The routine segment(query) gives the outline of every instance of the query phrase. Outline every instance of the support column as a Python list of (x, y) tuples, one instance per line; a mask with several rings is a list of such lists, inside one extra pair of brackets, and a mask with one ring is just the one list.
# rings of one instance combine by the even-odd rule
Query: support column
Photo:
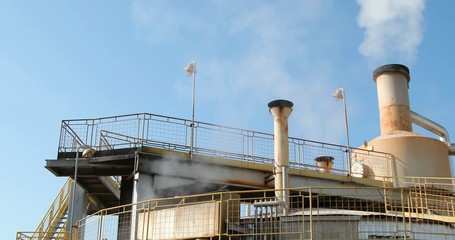
[[(71, 196), (70, 195), (70, 200), (68, 206), (68, 215), (67, 217), (68, 221), (66, 225), (66, 229), (68, 232), (74, 230), (72, 229), (73, 225), (75, 228), (77, 221), (87, 216), (87, 212), (86, 212), (88, 204), (89, 204), (86, 194), (85, 190), (77, 184), (75, 185), (76, 187), (74, 193), (74, 203), (72, 202), (73, 197)], [(70, 211), (72, 205), (74, 204), (73, 211), (75, 212)], [(73, 222), (70, 222), (72, 218)], [(73, 187), (73, 185), (70, 186)]]
[[(119, 215), (118, 224), (117, 239), (121, 240), (125, 239), (129, 239), (131, 231), (130, 227), (131, 219), (131, 213), (127, 212), (132, 209), (130, 208), (132, 207), (129, 207), (125, 208), (126, 213), (120, 213)], [(124, 205), (131, 204), (133, 200), (134, 177), (126, 178), (128, 177), (122, 177), (120, 191), (120, 205)]]

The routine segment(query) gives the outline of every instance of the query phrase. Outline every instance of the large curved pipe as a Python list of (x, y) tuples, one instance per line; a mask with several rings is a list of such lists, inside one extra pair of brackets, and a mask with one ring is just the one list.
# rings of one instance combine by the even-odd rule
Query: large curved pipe
[(449, 155), (455, 155), (455, 144), (451, 143), (448, 131), (442, 126), (439, 124), (417, 113), (413, 111), (411, 111), (411, 119), (412, 123), (413, 123), (431, 132), (432, 132), (440, 137), (440, 140), (447, 144), (449, 152)]

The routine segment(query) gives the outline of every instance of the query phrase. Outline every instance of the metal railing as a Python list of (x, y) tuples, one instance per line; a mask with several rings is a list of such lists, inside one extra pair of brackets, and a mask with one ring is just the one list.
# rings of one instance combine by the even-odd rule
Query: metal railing
[[(410, 186), (406, 187), (311, 187), (290, 189), (289, 203), (287, 215), (280, 211), (282, 202), (277, 201), (273, 190), (261, 190), (217, 193), (148, 200), (143, 202), (103, 210), (79, 221), (77, 225), (77, 239), (243, 239), (389, 239), (455, 239), (455, 195), (453, 191), (431, 189), (431, 191), (416, 191), (420, 186)], [(426, 179), (430, 182), (437, 183), (440, 179)], [(444, 180), (442, 184), (453, 187)], [(415, 180), (408, 178), (410, 182)]]
[[(183, 119), (144, 113), (126, 115), (94, 119), (62, 120), (59, 148), (59, 153), (74, 152), (78, 144), (87, 144), (100, 150), (130, 148), (146, 146), (182, 152), (189, 152), (191, 121)], [(269, 164), (273, 164), (274, 152), (273, 134), (259, 132), (205, 123), (195, 121), (194, 154), (201, 155), (219, 157), (235, 160)], [(334, 158), (333, 173), (347, 175), (348, 165), (347, 154), (348, 148), (345, 146), (289, 137), (289, 160), (291, 168), (318, 170), (315, 163), (315, 157), (328, 155)], [(383, 165), (382, 176), (389, 176), (388, 167), (392, 158), (389, 154), (361, 149), (351, 148), (353, 162), (357, 161), (366, 165), (370, 162), (376, 162), (375, 169), (380, 169), (378, 163)]]
[(60, 240), (68, 240), (68, 238), (67, 234), (65, 234), (58, 232), (54, 233), (54, 237), (52, 238), (44, 238), (43, 236), (49, 233), (50, 232), (18, 232), (16, 236), (16, 240), (41, 240), (45, 239)]
[[(73, 186), (73, 180), (69, 178), (65, 183), (43, 218), (34, 232), (26, 231), (17, 232), (16, 240), (41, 240), (45, 239), (62, 240), (68, 240), (69, 233), (66, 229), (68, 218), (67, 220), (68, 208), (70, 199), (71, 189)], [(120, 191), (119, 186), (119, 180), (115, 176), (109, 177), (105, 177), (103, 176), (99, 178), (105, 178), (109, 184), (113, 186), (116, 191)]]
[(73, 182), (70, 177), (66, 182), (53, 202), (47, 212), (38, 226), (34, 232), (18, 232), (16, 238), (17, 240), (50, 239), (67, 239), (68, 232), (66, 230), (66, 224), (67, 222), (66, 215), (68, 211), (69, 198)]

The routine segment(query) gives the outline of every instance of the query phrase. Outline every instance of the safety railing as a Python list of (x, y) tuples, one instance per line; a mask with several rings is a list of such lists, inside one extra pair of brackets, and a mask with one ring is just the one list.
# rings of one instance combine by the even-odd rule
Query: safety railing
[(430, 189), (436, 190), (454, 192), (455, 190), (455, 178), (439, 177), (427, 177), (411, 176), (413, 177), (407, 176), (395, 176), (391, 177), (384, 177), (384, 183), (388, 182), (390, 183), (394, 183), (394, 186), (407, 187), (411, 186), (417, 189), (425, 189), (432, 190)]
[[(67, 120), (62, 121), (59, 148), (59, 153), (74, 152), (79, 144), (87, 144), (100, 150), (130, 148), (146, 146), (182, 152), (189, 152), (189, 145), (191, 136), (191, 121), (183, 119), (145, 113), (135, 114), (93, 119)], [(273, 163), (274, 151), (273, 134), (259, 132), (205, 123), (196, 121), (194, 135), (194, 154), (201, 155), (219, 157), (235, 160), (269, 164)], [(347, 154), (348, 149), (344, 146), (290, 137), (289, 142), (289, 160), (291, 168), (318, 170), (314, 159), (321, 156), (331, 156), (334, 163), (332, 173), (347, 175), (350, 164), (358, 162), (363, 166), (370, 162), (375, 162), (375, 169), (379, 169), (383, 166), (380, 176), (389, 176), (389, 166), (392, 159), (389, 154), (353, 148), (349, 149), (352, 153), (351, 163), (347, 159)], [(360, 171), (357, 175), (364, 175), (363, 167)]]
[(281, 239), (427, 239), (455, 239), (455, 196), (453, 191), (442, 190), (416, 194), (416, 185), (406, 187), (314, 187), (289, 189), (290, 193), (288, 204), (277, 200), (273, 190), (240, 191), (187, 196), (151, 200), (104, 210), (79, 221), (77, 226), (77, 239)]
[(49, 233), (50, 232), (18, 232), (16, 235), (16, 240), (41, 240), (45, 239), (60, 240), (68, 240), (68, 238), (67, 234), (64, 234), (60, 232), (55, 232), (53, 235), (55, 236), (52, 238), (44, 238), (43, 236)]
[(18, 232), (16, 240), (51, 239), (67, 239), (66, 223), (67, 221), (66, 216), (68, 209), (69, 199), (73, 181), (70, 177), (66, 182), (53, 202), (40, 223), (34, 232)]

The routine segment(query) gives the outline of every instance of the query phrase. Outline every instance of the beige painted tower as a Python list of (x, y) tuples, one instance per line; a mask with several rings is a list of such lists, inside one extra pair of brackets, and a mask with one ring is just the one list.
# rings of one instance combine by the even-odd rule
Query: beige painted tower
[[(376, 69), (373, 74), (373, 79), (377, 85), (378, 98), (380, 118), (381, 135), (368, 143), (368, 148), (391, 154), (391, 162), (386, 164), (382, 162), (374, 162), (365, 163), (371, 171), (368, 175), (377, 179), (381, 176), (409, 176), (432, 177), (451, 177), (451, 172), (448, 147), (446, 143), (436, 139), (416, 134), (412, 132), (412, 122), (408, 91), (410, 77), (409, 70), (406, 66), (398, 64), (391, 64), (382, 66)], [(395, 185), (403, 185), (401, 180), (396, 180)]]

